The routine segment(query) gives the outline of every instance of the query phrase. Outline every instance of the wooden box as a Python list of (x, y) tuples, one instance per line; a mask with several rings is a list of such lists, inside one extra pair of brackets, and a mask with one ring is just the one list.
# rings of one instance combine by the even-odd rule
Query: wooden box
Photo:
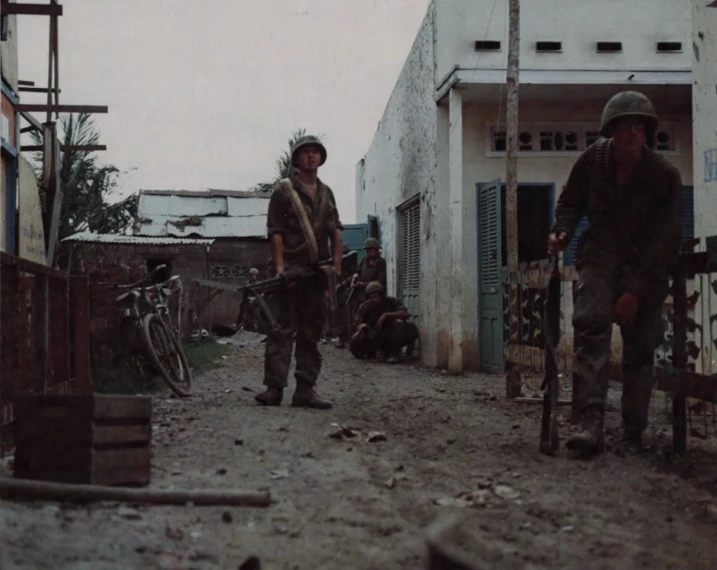
[(67, 395), (45, 395), (19, 399), (16, 415), (14, 477), (57, 482), (108, 485), (126, 484), (145, 485), (150, 481), (151, 416), (152, 402), (150, 397), (136, 396), (96, 395), (79, 396)]

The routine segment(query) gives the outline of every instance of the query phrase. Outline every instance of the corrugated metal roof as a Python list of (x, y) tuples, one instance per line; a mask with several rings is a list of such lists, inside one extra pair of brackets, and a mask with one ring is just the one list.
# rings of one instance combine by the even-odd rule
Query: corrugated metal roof
[(137, 245), (141, 244), (150, 245), (183, 245), (187, 244), (202, 245), (211, 245), (215, 240), (211, 239), (194, 239), (182, 238), (160, 237), (150, 237), (130, 235), (100, 234), (89, 232), (79, 232), (63, 239), (62, 241), (76, 242), (99, 243), (118, 244)]
[(181, 237), (197, 236), (216, 238), (266, 238), (268, 203), (268, 196), (251, 192), (238, 195), (224, 191), (189, 192), (185, 191), (149, 191), (143, 190), (140, 194), (136, 235), (164, 237), (174, 236)]

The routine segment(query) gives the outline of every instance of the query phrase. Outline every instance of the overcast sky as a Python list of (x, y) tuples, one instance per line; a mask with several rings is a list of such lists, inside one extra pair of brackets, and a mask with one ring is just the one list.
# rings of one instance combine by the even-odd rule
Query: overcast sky
[[(343, 220), (355, 221), (355, 166), (367, 149), (430, 0), (62, 0), (64, 14), (60, 19), (60, 103), (109, 105), (109, 115), (95, 115), (107, 151), (101, 153), (101, 159), (124, 170), (137, 169), (122, 178), (123, 194), (143, 189), (248, 189), (255, 183), (273, 178), (274, 160), (281, 154), (291, 133), (299, 126), (326, 136), (329, 158), (319, 176), (334, 189)], [(19, 16), (20, 78), (44, 86), (47, 81), (48, 17)], [(43, 102), (43, 95), (22, 93), (23, 102)]]

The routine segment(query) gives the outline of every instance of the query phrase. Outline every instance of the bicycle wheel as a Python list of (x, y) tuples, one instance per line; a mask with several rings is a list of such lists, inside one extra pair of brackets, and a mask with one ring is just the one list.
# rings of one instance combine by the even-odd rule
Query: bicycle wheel
[(186, 356), (179, 342), (169, 329), (164, 321), (155, 314), (149, 313), (142, 318), (142, 335), (150, 358), (171, 390), (180, 397), (185, 397), (191, 395), (192, 387), (192, 377)]

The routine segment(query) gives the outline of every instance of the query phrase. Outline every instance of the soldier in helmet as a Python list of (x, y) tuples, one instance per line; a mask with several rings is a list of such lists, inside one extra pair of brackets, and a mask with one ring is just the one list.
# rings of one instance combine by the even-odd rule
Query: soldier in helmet
[(581, 415), (580, 431), (569, 438), (567, 448), (581, 455), (602, 451), (603, 446), (603, 421), (607, 383), (601, 381), (601, 374), (609, 362), (613, 321), (620, 326), (623, 342), (622, 374), (623, 378), (622, 411), (625, 441), (628, 446), (639, 449), (647, 422), (652, 383), (654, 352), (662, 336), (661, 309), (668, 292), (668, 268), (676, 259), (681, 237), (681, 178), (678, 170), (662, 156), (651, 149), (659, 121), (650, 99), (639, 92), (625, 91), (614, 96), (607, 102), (602, 115), (601, 138), (580, 156), (558, 201), (554, 225), (548, 241), (548, 252), (552, 255), (564, 249), (582, 217), (587, 216), (589, 227), (579, 239), (576, 267), (579, 275), (573, 314), (573, 324), (576, 336), (577, 400)]
[[(251, 331), (256, 331), (265, 330), (266, 327), (262, 327), (263, 320), (263, 314), (254, 296), (250, 296), (249, 300), (241, 325), (244, 330)], [(253, 267), (249, 270), (249, 284), (253, 283), (259, 280), (259, 270)]]
[(251, 282), (255, 282), (259, 280), (259, 272), (258, 268), (252, 267), (249, 272)]
[(383, 361), (396, 360), (400, 357), (400, 350), (406, 345), (406, 356), (411, 356), (418, 334), (417, 327), (412, 323), (406, 322), (410, 314), (397, 298), (385, 296), (383, 287), (378, 281), (369, 282), (365, 290), (367, 299), (358, 309), (355, 322), (355, 332), (350, 343), (350, 349), (353, 355), (361, 359), (373, 356), (378, 351), (382, 352)]
[[(311, 265), (314, 258), (321, 260), (332, 257), (335, 274), (341, 273), (343, 245), (341, 224), (333, 193), (317, 176), (318, 168), (325, 163), (327, 156), (326, 148), (316, 136), (305, 136), (298, 139), (291, 149), (291, 160), (298, 173), (290, 179), (281, 180), (272, 191), (268, 211), (268, 236), (270, 241), (272, 265), (277, 275), (292, 268)], [(272, 296), (272, 309), (278, 325), (266, 338), (264, 383), (268, 388), (254, 398), (260, 405), (277, 406), (281, 403), (289, 372), (294, 334), (296, 338), (295, 367), (296, 388), (291, 406), (326, 409), (331, 407), (331, 403), (320, 398), (314, 390), (321, 368), (321, 356), (317, 347), (323, 323), (325, 291), (328, 285), (327, 275), (323, 274), (301, 281), (291, 288)]]
[(366, 299), (365, 290), (369, 283), (375, 281), (379, 282), (385, 290), (387, 285), (386, 282), (386, 265), (385, 261), (380, 254), (380, 243), (378, 239), (374, 238), (367, 238), (364, 243), (364, 248), (366, 255), (359, 265), (357, 272), (354, 274), (350, 285), (353, 290), (349, 311), (351, 324), (355, 320), (357, 310)]

